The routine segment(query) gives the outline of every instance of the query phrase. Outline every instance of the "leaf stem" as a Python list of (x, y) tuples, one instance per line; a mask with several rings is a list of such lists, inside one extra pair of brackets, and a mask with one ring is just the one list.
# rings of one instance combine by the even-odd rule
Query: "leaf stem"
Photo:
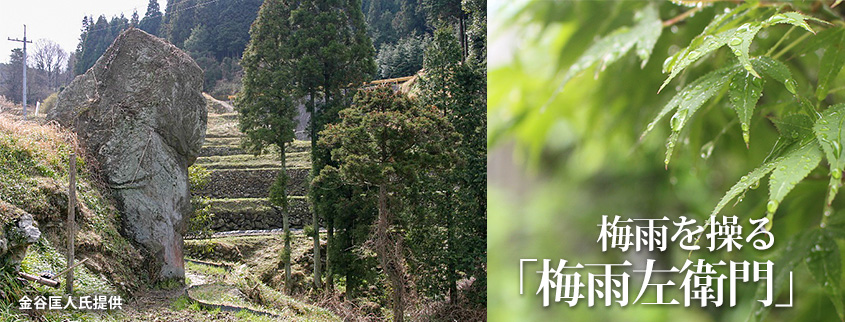
[(841, 87), (839, 87), (828, 91), (828, 94), (834, 93), (840, 91), (845, 90), (845, 86)]
[(781, 56), (800, 43), (807, 38), (814, 35), (810, 33), (806, 33), (785, 47), (771, 58), (776, 59), (777, 59)]
[(775, 45), (771, 47), (767, 53), (764, 55), (768, 56), (771, 56), (775, 49), (781, 45), (783, 41), (787, 38), (796, 27), (792, 26), (776, 43)]
[(662, 23), (663, 27), (668, 27), (673, 25), (691, 16), (702, 9), (704, 7), (696, 7), (683, 13), (675, 17), (665, 21)]

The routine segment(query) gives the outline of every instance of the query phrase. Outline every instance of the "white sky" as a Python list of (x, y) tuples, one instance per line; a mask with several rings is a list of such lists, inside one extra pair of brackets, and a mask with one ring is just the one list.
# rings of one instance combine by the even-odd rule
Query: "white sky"
[[(96, 18), (103, 13), (108, 19), (123, 12), (128, 20), (131, 16), (133, 9), (137, 9), (139, 16), (143, 19), (149, 0), (0, 0), (0, 63), (7, 63), (12, 49), (21, 47), (21, 43), (6, 40), (8, 38), (19, 39), (23, 38), (23, 24), (27, 24), (27, 39), (34, 41), (43, 38), (55, 41), (68, 53), (73, 52), (78, 44), (83, 16), (92, 15)], [(158, 0), (162, 12), (165, 11), (166, 0)], [(31, 48), (32, 44), (27, 44), (28, 53), (32, 52)]]

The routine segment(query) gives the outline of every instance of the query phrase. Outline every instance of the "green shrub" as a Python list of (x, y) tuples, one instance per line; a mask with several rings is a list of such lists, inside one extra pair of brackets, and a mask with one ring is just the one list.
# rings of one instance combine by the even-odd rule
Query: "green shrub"
[[(193, 209), (193, 213), (187, 224), (187, 234), (201, 238), (206, 238), (215, 232), (211, 228), (215, 214), (211, 213), (212, 206), (209, 198), (195, 195), (191, 197), (191, 204)], [(210, 172), (204, 167), (198, 165), (194, 165), (188, 168), (189, 182), (193, 194), (198, 190), (202, 189), (208, 184), (210, 176)]]

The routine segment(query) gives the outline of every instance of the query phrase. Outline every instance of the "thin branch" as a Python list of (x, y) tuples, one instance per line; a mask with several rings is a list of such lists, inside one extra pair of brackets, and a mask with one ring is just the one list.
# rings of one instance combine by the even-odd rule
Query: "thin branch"
[(694, 8), (689, 10), (675, 17), (665, 21), (662, 23), (663, 27), (668, 27), (673, 25), (691, 16), (702, 9), (704, 7), (696, 7)]

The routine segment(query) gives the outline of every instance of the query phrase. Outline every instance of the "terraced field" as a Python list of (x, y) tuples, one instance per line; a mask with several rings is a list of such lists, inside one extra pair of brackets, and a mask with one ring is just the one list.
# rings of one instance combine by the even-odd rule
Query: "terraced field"
[[(271, 149), (258, 156), (246, 152), (239, 146), (243, 134), (237, 129), (237, 112), (233, 113), (215, 114), (209, 113), (205, 144), (196, 163), (208, 169), (211, 174), (209, 184), (198, 194), (212, 199), (212, 211), (216, 216), (211, 228), (216, 231), (271, 229), (282, 227), (282, 212), (267, 201), (269, 189), (281, 168), (278, 151)], [(305, 198), (310, 170), (310, 141), (293, 141), (287, 148), (286, 165), (289, 177), (287, 193), (291, 196), (289, 205), (291, 228), (301, 228), (311, 221), (310, 210)]]

